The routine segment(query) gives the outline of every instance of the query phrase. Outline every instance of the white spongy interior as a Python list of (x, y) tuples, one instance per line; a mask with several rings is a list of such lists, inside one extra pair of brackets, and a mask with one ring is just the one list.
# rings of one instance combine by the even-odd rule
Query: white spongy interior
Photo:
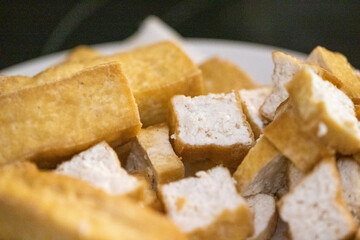
[(336, 168), (329, 162), (321, 162), (312, 173), (308, 175), (286, 196), (280, 209), (280, 214), (283, 220), (288, 222), (292, 239), (329, 239), (343, 239), (351, 230), (351, 225), (344, 206), (337, 202), (337, 194), (339, 190), (339, 180), (336, 174)]
[(273, 88), (272, 92), (266, 99), (262, 107), (262, 111), (269, 117), (273, 118), (276, 110), (281, 103), (287, 99), (289, 95), (285, 87), (285, 83), (289, 82), (293, 77), (297, 71), (299, 71), (302, 65), (300, 61), (289, 55), (281, 53), (274, 55), (273, 59), (274, 65), (274, 71), (272, 77), (273, 84)]
[(319, 76), (310, 69), (308, 69), (312, 77), (312, 87), (313, 91), (312, 96), (314, 101), (319, 102), (324, 102), (328, 115), (331, 115), (334, 120), (338, 122), (339, 125), (344, 126), (348, 129), (352, 129), (352, 133), (357, 137), (360, 138), (360, 131), (359, 124), (355, 112), (353, 103), (349, 97), (331, 83), (327, 81), (325, 81)]
[[(196, 173), (196, 177), (188, 178), (162, 186), (162, 197), (168, 214), (175, 224), (184, 232), (189, 232), (195, 229), (207, 226), (215, 221), (218, 216), (225, 210), (235, 210), (240, 206), (246, 204), (246, 202), (237, 192), (235, 186), (235, 182), (231, 177), (229, 172), (226, 168), (220, 167), (216, 167), (206, 172), (202, 171)], [(181, 208), (177, 205), (179, 200), (184, 200)]]
[(138, 181), (135, 177), (129, 175), (121, 166), (117, 156), (113, 149), (105, 142), (102, 142), (81, 153), (76, 155), (69, 161), (63, 163), (57, 167), (56, 172), (57, 173), (66, 175), (81, 179), (113, 195), (124, 194), (133, 191), (139, 187), (140, 185)]
[(228, 94), (210, 94), (205, 96), (187, 97), (181, 95), (173, 97), (174, 110), (179, 122), (179, 132), (178, 137), (185, 143), (193, 145), (206, 145), (210, 144), (223, 145), (242, 144), (247, 145), (252, 143), (251, 133), (246, 125), (244, 125), (244, 119), (242, 110), (235, 97), (235, 93), (230, 93)]
[(264, 194), (257, 194), (246, 199), (248, 203), (254, 214), (254, 232), (252, 236), (252, 239), (256, 239), (256, 237), (267, 229), (270, 224), (270, 221), (274, 220), (273, 219), (273, 217), (276, 213), (276, 205), (274, 197), (270, 195)]
[(266, 98), (271, 92), (272, 89), (268, 87), (264, 87), (264, 88), (253, 89), (249, 90), (244, 89), (239, 91), (239, 94), (242, 101), (246, 106), (248, 110), (248, 115), (249, 113), (250, 117), (257, 126), (259, 129), (263, 129), (265, 125), (268, 121), (261, 115), (259, 111)]

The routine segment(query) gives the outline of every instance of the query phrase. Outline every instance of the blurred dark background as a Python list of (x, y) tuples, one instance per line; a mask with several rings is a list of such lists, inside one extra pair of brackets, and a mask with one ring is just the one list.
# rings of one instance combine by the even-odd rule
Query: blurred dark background
[(360, 68), (360, 1), (218, 1), (214, 0), (184, 1), (171, 0), (163, 1), (140, 0), (100, 1), (11, 1), (2, 0), (0, 4), (0, 69), (33, 58), (53, 52), (71, 48), (81, 44), (92, 44), (123, 40), (135, 32), (144, 18), (149, 15), (155, 15), (159, 17), (185, 37), (228, 39), (253, 42), (287, 48), (308, 53), (317, 45), (322, 45), (331, 50), (342, 52), (356, 68)]

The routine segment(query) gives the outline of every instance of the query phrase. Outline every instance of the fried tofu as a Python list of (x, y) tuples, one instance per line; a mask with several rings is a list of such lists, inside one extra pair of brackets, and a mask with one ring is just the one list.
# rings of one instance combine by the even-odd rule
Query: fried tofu
[(228, 93), (234, 90), (247, 89), (252, 89), (258, 87), (257, 83), (253, 81), (249, 75), (241, 69), (229, 61), (214, 57), (206, 61), (199, 66), (203, 74), (206, 93)]
[(95, 239), (114, 240), (112, 239), (132, 240), (136, 239), (151, 240), (165, 239), (172, 240), (184, 240), (188, 239), (167, 219), (151, 209), (142, 207), (125, 197), (108, 195), (104, 192), (96, 189), (80, 180), (49, 172), (39, 172), (34, 165), (28, 162), (19, 162), (14, 164), (6, 165), (0, 169), (0, 238), (13, 240), (28, 239), (46, 240), (51, 239), (81, 239), (85, 240)]
[(314, 48), (306, 60), (306, 62), (311, 63), (319, 64), (323, 68), (331, 73), (341, 81), (342, 85), (340, 89), (353, 101), (355, 105), (360, 104), (360, 82), (353, 68), (350, 64), (345, 56), (340, 53), (330, 51), (323, 47), (319, 46)]
[(67, 79), (22, 90), (11, 94), (0, 96), (0, 164), (21, 160), (32, 160), (42, 167), (54, 167), (58, 160), (86, 149), (100, 141), (104, 140), (115, 146), (127, 141), (136, 135), (141, 127), (138, 111), (127, 80), (122, 73), (118, 64), (107, 64), (85, 70)]
[(360, 127), (354, 109), (354, 104), (348, 96), (329, 81), (325, 81), (310, 68), (304, 66), (286, 86), (297, 113), (302, 125), (311, 133), (327, 145), (333, 148), (338, 152), (345, 154), (353, 154), (360, 151)]
[(356, 224), (346, 204), (341, 191), (341, 182), (338, 171), (336, 167), (334, 158), (327, 158), (321, 160), (319, 164), (308, 174), (278, 202), (279, 213), (282, 219), (289, 224), (289, 228), (290, 238), (295, 240), (322, 239), (350, 239), (356, 232)]
[(211, 161), (217, 164), (222, 164), (227, 167), (233, 172), (254, 143), (254, 138), (253, 133), (244, 113), (243, 112), (236, 92), (225, 94), (210, 94), (202, 96), (193, 97), (193, 98), (180, 95), (173, 97), (170, 103), (170, 112), (169, 123), (171, 135), (175, 152), (185, 161), (191, 162), (198, 161)]
[(260, 113), (260, 109), (265, 100), (272, 90), (272, 88), (268, 87), (262, 87), (258, 88), (249, 90), (244, 89), (239, 91), (239, 94), (243, 110), (252, 129), (256, 140), (262, 133), (263, 128), (270, 122)]
[(83, 180), (96, 187), (103, 190), (107, 193), (113, 195), (123, 195), (131, 197), (136, 200), (140, 201), (144, 200), (143, 196), (144, 196), (145, 185), (136, 178), (128, 174), (126, 170), (122, 167), (115, 151), (105, 142), (101, 142), (74, 156), (68, 161), (64, 162), (57, 166), (56, 173), (66, 175)]
[(260, 193), (275, 194), (283, 188), (286, 184), (286, 168), (287, 160), (265, 137), (261, 137), (256, 143), (255, 145), (248, 153), (235, 172), (233, 176), (237, 183), (237, 188), (241, 195), (247, 197)]
[(245, 200), (236, 190), (233, 180), (228, 170), (223, 167), (216, 167), (205, 172), (202, 171), (197, 173), (196, 177), (187, 178), (161, 186), (161, 197), (165, 207), (168, 217), (179, 227), (182, 232), (186, 233), (191, 240), (232, 240), (245, 239), (253, 234), (254, 227), (253, 214)]
[(274, 64), (274, 70), (272, 75), (272, 79), (273, 85), (272, 92), (268, 95), (263, 104), (260, 110), (263, 116), (270, 120), (273, 120), (277, 109), (288, 97), (288, 93), (285, 87), (285, 83), (291, 80), (296, 73), (303, 65), (302, 61), (288, 54), (282, 52), (276, 51), (272, 53), (272, 60)]
[(130, 172), (142, 171), (146, 171), (155, 190), (159, 184), (165, 184), (180, 179), (184, 177), (184, 166), (180, 158), (175, 153), (169, 140), (169, 130), (166, 123), (160, 124), (141, 129), (134, 142), (130, 153), (127, 159), (126, 169)]
[(334, 155), (335, 151), (326, 145), (310, 132), (306, 131), (301, 124), (301, 120), (299, 120), (291, 103), (287, 102), (279, 110), (275, 118), (268, 126), (264, 128), (264, 134), (269, 141), (284, 155), (294, 163), (301, 171), (306, 172), (316, 165), (320, 159)]
[(168, 103), (171, 97), (178, 94), (184, 94), (190, 96), (199, 95), (203, 93), (203, 81), (201, 72), (185, 53), (177, 46), (169, 41), (165, 41), (130, 51), (79, 62), (69, 62), (48, 69), (34, 76), (37, 85), (60, 79), (70, 76), (80, 71), (86, 67), (93, 66), (106, 62), (114, 61), (120, 63), (123, 72), (128, 80), (137, 103), (140, 113), (141, 121), (145, 127), (166, 121)]

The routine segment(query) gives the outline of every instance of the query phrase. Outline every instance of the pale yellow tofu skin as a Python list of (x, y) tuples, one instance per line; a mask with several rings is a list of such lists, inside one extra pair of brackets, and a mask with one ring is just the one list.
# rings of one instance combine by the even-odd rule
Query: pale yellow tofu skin
[(43, 84), (49, 81), (56, 81), (65, 77), (68, 77), (87, 67), (113, 61), (120, 63), (124, 74), (128, 80), (137, 103), (140, 113), (141, 121), (145, 127), (166, 121), (167, 107), (171, 97), (178, 94), (184, 94), (190, 96), (199, 95), (203, 93), (203, 81), (201, 72), (186, 54), (177, 46), (169, 41), (165, 41), (130, 51), (88, 60), (88, 61), (67, 62), (48, 69), (40, 73), (34, 77), (36, 84)]
[(205, 89), (206, 93), (228, 93), (234, 90), (247, 89), (252, 89), (258, 87), (258, 84), (244, 71), (232, 63), (228, 61), (215, 57), (206, 61), (199, 66), (203, 74), (204, 80)]
[(70, 51), (70, 52), (67, 56), (65, 61), (70, 62), (80, 61), (84, 61), (88, 60), (93, 59), (100, 56), (100, 53), (92, 47), (84, 45), (80, 45)]
[(40, 167), (52, 167), (57, 164), (57, 159), (69, 156), (85, 149), (99, 142), (104, 140), (115, 146), (127, 141), (138, 133), (141, 127), (138, 111), (128, 83), (121, 71), (118, 64), (107, 64), (85, 70), (67, 79), (19, 91), (12, 94), (0, 96), (0, 164), (21, 160), (31, 160), (36, 161)]
[(91, 240), (95, 239), (112, 240), (118, 239), (127, 240), (141, 239), (146, 240), (183, 240), (187, 239), (170, 221), (160, 214), (148, 208), (139, 205), (125, 197), (108, 195), (101, 191), (94, 188), (82, 181), (52, 172), (39, 172), (34, 165), (28, 162), (19, 162), (4, 166), (0, 170), (0, 239), (14, 240), (31, 239), (43, 240), (56, 239), (74, 239)]
[(165, 184), (180, 179), (184, 177), (184, 166), (180, 158), (175, 153), (169, 140), (169, 129), (165, 123), (162, 123), (140, 130), (139, 134), (136, 136), (136, 140), (133, 145), (132, 150), (127, 160), (127, 169), (128, 167), (133, 171), (139, 171), (148, 169), (150, 181), (152, 181), (155, 185), (160, 184)]
[(330, 51), (323, 47), (319, 46), (314, 48), (307, 59), (307, 62), (312, 63), (319, 64), (323, 68), (328, 71), (336, 77), (342, 84), (340, 88), (343, 92), (351, 98), (356, 105), (360, 103), (360, 83), (356, 74), (353, 68), (350, 64), (345, 56), (340, 53)]
[(29, 85), (30, 87), (33, 83), (33, 81), (32, 77), (25, 76), (21, 75), (17, 75), (15, 76), (6, 76), (0, 77), (0, 96), (3, 95), (5, 95), (9, 93), (16, 92), (16, 91), (25, 87)]

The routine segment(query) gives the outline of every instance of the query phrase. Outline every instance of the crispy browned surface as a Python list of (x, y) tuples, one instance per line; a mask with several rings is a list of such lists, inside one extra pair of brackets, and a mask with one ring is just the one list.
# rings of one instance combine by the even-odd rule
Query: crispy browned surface
[[(265, 137), (261, 137), (256, 143), (254, 147), (250, 149), (250, 150), (244, 159), (238, 167), (233, 176), (236, 181), (236, 185), (238, 190), (242, 196), (248, 196), (259, 193), (270, 193), (275, 194), (279, 189), (281, 183), (276, 183), (275, 179), (281, 175), (283, 176), (286, 164), (286, 159), (284, 159), (282, 155)], [(273, 175), (269, 175), (271, 171)], [(276, 170), (276, 173), (273, 172)]]
[(253, 215), (251, 211), (247, 205), (240, 205), (237, 209), (233, 210), (224, 210), (222, 214), (211, 224), (205, 228), (200, 228), (193, 231), (187, 234), (190, 240), (241, 240), (246, 239), (252, 235), (254, 227), (253, 224)]
[(138, 143), (136, 146), (140, 147), (142, 150), (138, 150), (134, 147), (131, 151), (138, 151), (142, 152), (143, 150), (147, 155), (142, 157), (148, 158), (150, 164), (158, 184), (164, 184), (168, 183), (172, 181), (178, 180), (184, 177), (184, 166), (181, 160), (175, 153), (173, 150), (169, 140), (169, 130), (166, 124), (162, 123), (140, 130), (139, 134), (136, 136)]
[(347, 60), (345, 56), (340, 53), (330, 51), (323, 47), (319, 46), (314, 49), (310, 55), (317, 56), (317, 62), (313, 59), (308, 59), (309, 62), (315, 62), (319, 64), (323, 68), (328, 71), (336, 77), (342, 84), (339, 88), (352, 99), (355, 104), (360, 104), (360, 82), (353, 68)]
[(205, 88), (206, 93), (227, 93), (233, 90), (246, 89), (250, 89), (258, 87), (258, 84), (253, 81), (244, 71), (230, 62), (219, 58), (214, 57), (202, 63), (199, 67), (203, 73)]
[[(304, 68), (297, 73), (291, 81), (286, 84), (287, 89), (301, 125), (305, 125), (309, 133), (313, 135), (326, 145), (331, 147), (342, 154), (352, 154), (360, 151), (360, 139), (354, 131), (355, 127), (349, 123), (347, 124), (338, 121), (336, 115), (341, 113), (331, 112), (330, 113), (326, 105), (329, 104), (324, 101), (317, 101), (312, 82), (313, 78), (309, 69)], [(317, 136), (318, 129), (320, 124), (325, 124), (327, 133), (322, 136)], [(340, 100), (338, 104), (341, 104)]]
[(169, 220), (154, 211), (140, 206), (124, 197), (109, 196), (103, 192), (92, 187), (84, 182), (62, 175), (58, 175), (51, 172), (39, 172), (31, 163), (23, 162), (4, 166), (0, 171), (0, 238), (12, 240), (29, 239), (45, 240), (52, 239), (109, 239), (136, 240), (140, 239), (157, 240), (162, 239), (175, 240), (186, 239)]
[(117, 64), (109, 64), (86, 70), (65, 80), (26, 89), (4, 96), (0, 96), (0, 164), (12, 161), (30, 159), (36, 161), (42, 166), (53, 166), (57, 161), (53, 162), (54, 158), (67, 156), (85, 149), (98, 142), (104, 140), (114, 144), (123, 142), (136, 135), (141, 126), (135, 102), (126, 79), (122, 74)]
[(51, 81), (56, 81), (65, 77), (71, 76), (86, 67), (93, 66), (106, 62), (115, 61), (120, 63), (123, 71), (128, 80), (136, 100), (139, 110), (142, 123), (144, 127), (166, 121), (167, 106), (168, 102), (173, 95), (179, 94), (183, 94), (191, 96), (198, 95), (203, 93), (203, 83), (201, 71), (197, 68), (185, 53), (173, 43), (166, 41), (131, 51), (78, 62), (66, 62), (57, 66), (48, 69), (40, 73), (34, 77), (36, 84), (42, 84)]
[(31, 77), (20, 75), (16, 75), (18, 76), (5, 76), (0, 78), (0, 96), (3, 95), (7, 95), (5, 94), (11, 93), (28, 85), (32, 85), (33, 84), (33, 80)]
[(287, 104), (282, 106), (278, 115), (268, 126), (264, 128), (264, 134), (271, 143), (283, 154), (288, 158), (300, 169), (305, 172), (311, 169), (315, 165), (324, 157), (330, 156), (334, 155), (334, 151), (325, 145), (311, 133), (304, 131), (298, 118), (297, 117), (291, 104)]

